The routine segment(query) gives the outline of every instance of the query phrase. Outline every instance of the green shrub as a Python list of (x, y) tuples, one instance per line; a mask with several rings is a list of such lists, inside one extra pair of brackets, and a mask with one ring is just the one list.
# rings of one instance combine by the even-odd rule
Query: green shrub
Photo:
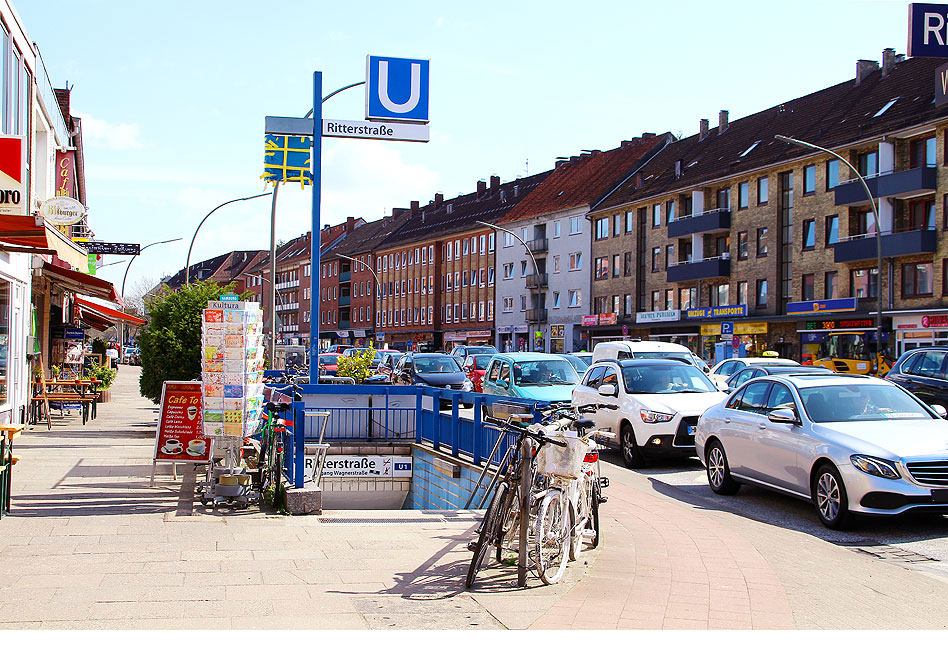
[(93, 359), (86, 370), (84, 378), (91, 379), (97, 379), (102, 382), (98, 387), (99, 390), (106, 390), (110, 388), (117, 374), (117, 370), (100, 365)]
[(337, 376), (344, 377), (350, 377), (354, 379), (356, 383), (363, 383), (365, 379), (372, 375), (371, 364), (375, 351), (371, 342), (369, 349), (363, 352), (356, 352), (351, 356), (340, 355), (337, 360)]

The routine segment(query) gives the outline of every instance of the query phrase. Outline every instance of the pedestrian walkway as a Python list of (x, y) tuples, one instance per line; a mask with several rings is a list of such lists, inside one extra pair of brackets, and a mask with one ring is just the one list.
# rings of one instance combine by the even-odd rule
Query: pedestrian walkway
[(463, 588), (477, 516), (471, 512), (374, 511), (324, 512), (323, 516), (284, 517), (257, 511), (206, 510), (193, 502), (194, 472), (188, 469), (174, 482), (167, 466), (160, 467), (156, 487), (148, 487), (157, 408), (137, 395), (139, 368), (122, 366), (111, 402), (100, 406), (98, 417), (83, 427), (78, 416), (54, 419), (52, 431), (36, 426), (18, 439), (12, 515), (0, 521), (0, 629), (284, 628), (297, 629), (487, 629), (946, 628), (948, 583), (809, 536), (708, 507), (702, 502), (615, 465), (602, 465), (611, 482), (603, 509), (604, 545), (571, 565), (562, 583), (546, 588), (533, 578), (528, 589), (516, 589), (516, 569), (494, 563), (479, 574), (478, 589), (468, 594)]

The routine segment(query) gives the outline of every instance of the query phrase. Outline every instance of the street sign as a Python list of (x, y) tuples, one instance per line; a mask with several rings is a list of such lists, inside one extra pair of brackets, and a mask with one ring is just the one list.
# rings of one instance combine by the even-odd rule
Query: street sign
[(395, 122), (377, 122), (337, 120), (323, 119), (323, 137), (338, 137), (364, 139), (377, 139), (395, 141), (429, 142), (429, 126), (425, 124), (407, 124)]
[(367, 57), (366, 88), (366, 120), (396, 120), (428, 123), (429, 119), (428, 109), (429, 91), (429, 60), (374, 56), (370, 55)]
[(235, 303), (239, 301), (239, 296), (235, 294), (224, 294), (220, 295), (220, 302)]
[(948, 57), (948, 4), (912, 3), (909, 7), (909, 21), (907, 54), (911, 57)]
[(629, 329), (627, 325), (623, 325), (622, 328), (622, 335), (624, 336), (628, 336), (629, 332)]
[(77, 243), (86, 249), (89, 254), (133, 255), (140, 255), (140, 244), (136, 243), (112, 243), (97, 241), (78, 241)]
[(722, 322), (720, 331), (722, 335), (733, 335), (734, 331), (734, 322)]
[(732, 347), (735, 350), (739, 349), (741, 342), (740, 338), (736, 336), (734, 337), (731, 339)]

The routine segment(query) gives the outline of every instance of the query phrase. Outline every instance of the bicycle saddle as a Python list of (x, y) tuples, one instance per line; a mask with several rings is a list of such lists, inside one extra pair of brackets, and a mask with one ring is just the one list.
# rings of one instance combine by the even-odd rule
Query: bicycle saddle
[(581, 432), (588, 429), (592, 428), (595, 424), (592, 420), (587, 418), (583, 418), (575, 421), (572, 424), (573, 428)]

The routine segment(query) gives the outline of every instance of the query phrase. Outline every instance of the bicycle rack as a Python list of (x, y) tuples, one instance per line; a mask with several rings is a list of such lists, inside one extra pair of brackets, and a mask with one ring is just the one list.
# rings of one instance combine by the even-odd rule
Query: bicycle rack
[(305, 448), (310, 448), (315, 449), (315, 453), (313, 471), (311, 478), (317, 488), (320, 484), (326, 457), (330, 444), (324, 442), (325, 431), (328, 424), (331, 413), (327, 411), (307, 410), (304, 410), (304, 417), (322, 417), (323, 419), (318, 442), (304, 445)]

